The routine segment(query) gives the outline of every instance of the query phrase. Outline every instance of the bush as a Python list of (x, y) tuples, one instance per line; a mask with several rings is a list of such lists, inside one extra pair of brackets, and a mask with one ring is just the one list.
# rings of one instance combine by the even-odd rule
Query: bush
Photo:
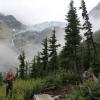
[(81, 81), (82, 80), (80, 75), (75, 73), (76, 72), (69, 71), (65, 72), (62, 74), (62, 80), (65, 85), (66, 83), (69, 84), (75, 85), (80, 83)]
[(89, 80), (87, 81), (84, 83), (83, 82), (83, 86), (82, 84), (76, 91), (75, 89), (73, 90), (74, 92), (66, 98), (69, 100), (100, 100), (100, 84), (97, 83), (93, 81)]
[(43, 88), (45, 85), (45, 80), (39, 79), (34, 79), (30, 80), (16, 80), (14, 84), (14, 97), (16, 97), (17, 98), (18, 96), (18, 100), (27, 100), (32, 96), (35, 94), (36, 94), (40, 93)]

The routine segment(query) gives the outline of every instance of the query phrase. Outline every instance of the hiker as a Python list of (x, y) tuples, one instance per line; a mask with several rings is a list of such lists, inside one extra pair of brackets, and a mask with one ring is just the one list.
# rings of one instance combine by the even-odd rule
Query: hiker
[(83, 75), (82, 73), (83, 81), (84, 81), (89, 79), (89, 75), (90, 76), (88, 71), (84, 71)]
[(6, 80), (6, 97), (10, 96), (11, 98), (12, 96), (13, 85), (14, 75), (12, 69), (9, 69), (9, 70), (6, 75), (5, 82)]
[(96, 81), (94, 82), (99, 83), (98, 79), (96, 77), (93, 72), (91, 72), (85, 71), (82, 76), (83, 76), (83, 81), (89, 80)]

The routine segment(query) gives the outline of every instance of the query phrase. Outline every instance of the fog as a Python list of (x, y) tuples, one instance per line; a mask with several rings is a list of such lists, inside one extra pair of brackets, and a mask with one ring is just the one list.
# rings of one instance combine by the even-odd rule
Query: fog
[(90, 21), (92, 24), (92, 28), (93, 32), (95, 32), (99, 30), (100, 30), (100, 18), (98, 18), (90, 17)]
[(3, 42), (0, 41), (0, 71), (5, 71), (9, 68), (11, 68), (16, 69), (14, 68), (18, 67), (18, 62), (17, 57), (18, 57), (17, 53), (13, 51), (13, 50), (7, 43)]

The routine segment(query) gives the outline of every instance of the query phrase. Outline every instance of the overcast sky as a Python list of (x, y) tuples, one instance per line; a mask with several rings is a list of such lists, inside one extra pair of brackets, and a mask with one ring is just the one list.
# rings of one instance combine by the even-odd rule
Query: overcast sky
[[(70, 0), (0, 0), (0, 12), (6, 14), (11, 14), (13, 15), (19, 20), (25, 24), (35, 24), (40, 23), (46, 21), (64, 21), (66, 12), (68, 9), (68, 5)], [(100, 3), (100, 0), (85, 0), (86, 2), (86, 4), (89, 12), (94, 6), (96, 6), (99, 1)], [(74, 0), (75, 2), (75, 4), (78, 8), (80, 5), (80, 1), (82, 0)]]

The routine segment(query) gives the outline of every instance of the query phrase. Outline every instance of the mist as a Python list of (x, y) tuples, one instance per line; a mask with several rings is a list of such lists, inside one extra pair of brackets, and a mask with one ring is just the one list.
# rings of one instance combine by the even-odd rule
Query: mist
[(13, 47), (10, 47), (7, 43), (3, 42), (0, 41), (0, 71), (4, 72), (5, 71), (9, 69), (10, 68), (16, 69), (14, 68), (18, 67), (18, 58), (17, 60), (18, 54), (11, 48)]
[(99, 30), (100, 30), (100, 18), (98, 18), (90, 17), (90, 20), (92, 24), (92, 28), (93, 32), (95, 32)]

